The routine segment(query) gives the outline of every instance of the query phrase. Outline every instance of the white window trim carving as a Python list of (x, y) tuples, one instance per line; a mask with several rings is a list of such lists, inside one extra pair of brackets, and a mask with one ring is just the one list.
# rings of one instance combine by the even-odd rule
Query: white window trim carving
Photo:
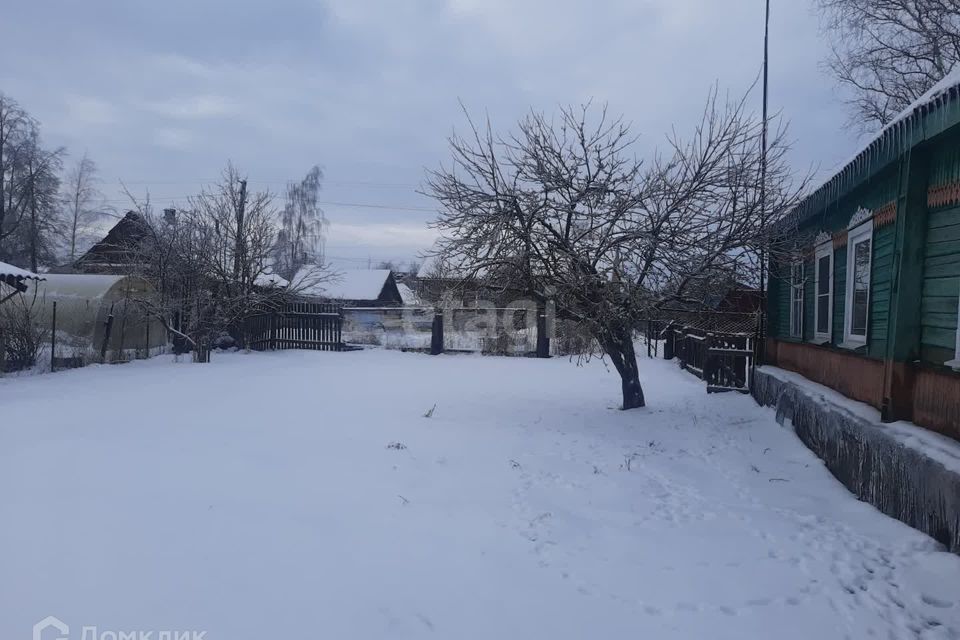
[(873, 212), (865, 207), (860, 207), (852, 216), (846, 229), (851, 230), (863, 223), (872, 218)]
[[(844, 317), (844, 341), (842, 346), (848, 348), (856, 348), (866, 345), (869, 334), (870, 316), (870, 306), (872, 290), (872, 256), (874, 248), (873, 235), (873, 220), (869, 217), (864, 220), (861, 215), (862, 212), (871, 213), (862, 207), (854, 216), (848, 229), (847, 248), (845, 312)], [(867, 263), (868, 277), (867, 312), (865, 336), (851, 334), (853, 318), (853, 302), (855, 258), (854, 254), (856, 245), (867, 239), (871, 240), (870, 253), (870, 258)], [(859, 217), (862, 221), (854, 225), (854, 221)]]
[[(834, 281), (834, 250), (831, 238), (828, 234), (825, 240), (818, 235), (819, 242), (815, 249), (815, 278), (814, 293), (815, 297), (814, 334), (817, 342), (828, 342), (832, 341), (833, 319)], [(819, 285), (821, 276), (820, 267), (820, 260), (824, 257), (829, 257), (829, 285), (826, 302), (827, 308), (827, 323), (826, 332), (818, 331), (819, 327), (820, 291)]]

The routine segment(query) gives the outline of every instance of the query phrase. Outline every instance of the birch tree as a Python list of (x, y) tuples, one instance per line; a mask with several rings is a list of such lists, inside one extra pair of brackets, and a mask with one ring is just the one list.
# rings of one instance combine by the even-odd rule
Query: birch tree
[(289, 280), (306, 264), (323, 264), (323, 241), (328, 222), (323, 211), (318, 202), (323, 176), (322, 170), (315, 165), (300, 182), (291, 182), (287, 184), (285, 203), (280, 215), (280, 223), (274, 249), (274, 268), (278, 274)]
[(103, 197), (98, 187), (98, 173), (96, 163), (85, 153), (70, 169), (63, 181), (63, 192), (62, 196), (66, 226), (66, 240), (71, 264), (77, 259), (78, 244), (84, 244), (90, 232), (90, 225), (98, 220), (103, 214)]

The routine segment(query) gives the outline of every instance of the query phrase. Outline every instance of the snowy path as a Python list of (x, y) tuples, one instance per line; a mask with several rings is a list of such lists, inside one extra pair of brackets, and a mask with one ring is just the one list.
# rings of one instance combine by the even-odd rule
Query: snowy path
[(698, 381), (661, 360), (641, 362), (649, 409), (617, 412), (618, 379), (597, 361), (580, 368), (563, 359), (537, 360), (368, 352), (216, 355), (212, 365), (174, 364), (167, 359), (0, 382), (0, 639), (29, 639), (32, 624), (51, 614), (71, 624), (71, 640), (79, 640), (82, 626), (116, 630), (206, 630), (206, 640), (285, 638), (604, 638), (707, 639), (960, 638), (960, 557), (939, 552), (933, 541), (852, 498), (795, 437), (744, 395), (707, 396)]

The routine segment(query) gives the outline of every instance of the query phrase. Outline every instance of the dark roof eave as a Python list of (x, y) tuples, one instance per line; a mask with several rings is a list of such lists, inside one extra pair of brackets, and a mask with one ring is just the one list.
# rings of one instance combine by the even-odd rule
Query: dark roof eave
[[(802, 225), (829, 205), (839, 200), (885, 169), (910, 149), (955, 126), (960, 123), (960, 85), (953, 85), (932, 101), (919, 105), (909, 114), (887, 128), (830, 179), (799, 203), (793, 211), (772, 227), (773, 234), (788, 232), (792, 227)], [(930, 117), (935, 113), (939, 114), (937, 118)]]

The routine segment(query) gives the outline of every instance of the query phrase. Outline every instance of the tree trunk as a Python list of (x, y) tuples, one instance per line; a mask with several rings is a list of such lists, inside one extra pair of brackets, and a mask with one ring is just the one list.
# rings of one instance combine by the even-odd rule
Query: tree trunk
[(623, 402), (622, 410), (645, 407), (645, 398), (639, 378), (639, 371), (632, 339), (632, 331), (627, 327), (610, 332), (600, 340), (605, 352), (610, 358), (621, 377)]
[(38, 233), (38, 221), (36, 197), (33, 186), (31, 186), (31, 217), (30, 240), (29, 248), (31, 269), (34, 273), (38, 273)]

